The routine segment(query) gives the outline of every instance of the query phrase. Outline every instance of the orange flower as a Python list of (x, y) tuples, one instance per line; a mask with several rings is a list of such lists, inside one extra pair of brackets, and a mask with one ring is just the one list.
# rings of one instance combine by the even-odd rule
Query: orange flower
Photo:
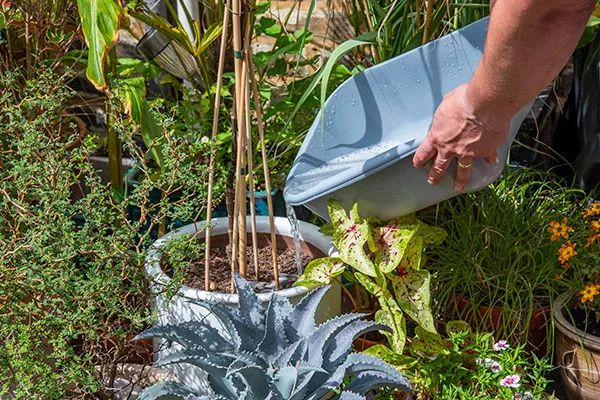
[(564, 262), (562, 263), (561, 264), (562, 268), (565, 269), (565, 270), (569, 268), (569, 264), (568, 264)]
[(562, 280), (563, 278), (562, 274), (556, 274), (555, 277), (557, 280)]
[(585, 218), (590, 216), (599, 215), (600, 215), (600, 202), (596, 202), (596, 203), (591, 204), (586, 211), (581, 213), (584, 217)]
[(567, 244), (563, 244), (561, 248), (560, 250), (559, 248), (559, 256), (558, 258), (561, 263), (564, 264), (568, 261), (569, 258), (574, 256), (578, 253), (575, 251), (576, 243), (571, 243), (571, 241), (568, 241)]
[(588, 238), (587, 241), (586, 245), (584, 245), (584, 248), (588, 248), (590, 246), (599, 238), (600, 238), (600, 234), (595, 234), (597, 235), (593, 235)]
[(574, 231), (571, 227), (567, 226), (567, 220), (565, 217), (561, 223), (554, 221), (552, 221), (547, 229), (548, 232), (552, 234), (551, 239), (553, 242), (561, 238), (568, 239), (569, 235), (569, 231), (570, 232)]
[(594, 220), (596, 221), (592, 221), (591, 224), (592, 229), (594, 229), (596, 231), (600, 231), (600, 220)]
[(599, 289), (600, 289), (600, 285), (591, 285), (584, 287), (586, 288), (579, 293), (582, 295), (581, 302), (584, 303), (588, 301), (591, 303), (594, 299), (594, 296), (600, 294)]

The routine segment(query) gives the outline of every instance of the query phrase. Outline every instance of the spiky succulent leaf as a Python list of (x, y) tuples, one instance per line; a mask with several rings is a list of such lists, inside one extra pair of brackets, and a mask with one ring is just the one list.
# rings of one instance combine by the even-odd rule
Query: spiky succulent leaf
[(344, 272), (346, 265), (341, 259), (333, 257), (326, 257), (322, 258), (318, 258), (311, 261), (306, 267), (302, 275), (294, 284), (294, 286), (300, 286), (313, 287), (330, 283), (334, 278), (340, 275)]
[(367, 371), (361, 372), (355, 375), (351, 382), (344, 387), (344, 390), (355, 392), (364, 395), (369, 391), (375, 388), (382, 387), (388, 387), (397, 388), (408, 393), (412, 393), (412, 386), (409, 380), (405, 376), (394, 370), (393, 374), (376, 371)]
[(375, 238), (378, 249), (375, 263), (380, 270), (384, 273), (389, 273), (395, 270), (404, 256), (407, 246), (416, 233), (416, 226), (412, 227), (407, 227), (395, 224), (389, 224), (378, 229), (375, 233)]
[(326, 344), (323, 365), (324, 368), (333, 371), (336, 365), (344, 362), (351, 352), (352, 344), (356, 338), (366, 333), (379, 330), (383, 332), (392, 330), (388, 326), (375, 323), (376, 322), (365, 320), (359, 320), (350, 324), (344, 328), (334, 337), (329, 338)]
[[(227, 332), (231, 339), (231, 343), (234, 349), (238, 350), (244, 347), (240, 333), (244, 331), (239, 329), (244, 327), (244, 325), (241, 321), (239, 315), (239, 311), (230, 307), (225, 306), (219, 303), (193, 299), (188, 299), (187, 301), (203, 308), (212, 313), (219, 323)], [(247, 336), (245, 334), (243, 338), (247, 340)], [(243, 332), (246, 334), (249, 332)]]
[(324, 360), (324, 352), (327, 346), (333, 338), (343, 330), (347, 326), (367, 315), (365, 314), (346, 314), (334, 318), (322, 324), (306, 339), (309, 344), (308, 349), (308, 355), (307, 362), (313, 365), (322, 365)]
[(221, 351), (234, 350), (230, 342), (222, 337), (219, 331), (207, 324), (197, 321), (186, 321), (176, 325), (172, 324), (160, 325), (156, 325), (139, 334), (134, 340), (138, 340), (146, 338), (160, 337), (167, 340), (175, 342), (184, 347), (201, 347), (209, 351)]
[(371, 260), (366, 253), (364, 247), (368, 242), (373, 240), (369, 223), (358, 215), (357, 203), (353, 205), (349, 217), (340, 203), (334, 200), (328, 201), (329, 214), (334, 226), (333, 242), (339, 252), (339, 258), (357, 270), (369, 276), (376, 276), (375, 268)]
[(238, 378), (244, 382), (245, 390), (249, 391), (252, 395), (251, 399), (259, 399), (266, 398), (270, 390), (269, 383), (271, 379), (267, 374), (266, 370), (257, 366), (248, 366), (237, 371), (235, 377), (232, 379)]
[(264, 336), (261, 342), (259, 343), (258, 348), (269, 362), (273, 362), (285, 347), (286, 349), (289, 345), (289, 341), (287, 338), (285, 330), (286, 325), (285, 321), (291, 312), (292, 308), (288, 300), (281, 296), (273, 295), (268, 306), (265, 324)]
[(236, 290), (238, 294), (239, 304), (239, 314), (242, 320), (246, 322), (250, 326), (259, 326), (263, 325), (265, 316), (260, 302), (249, 282), (244, 279), (237, 272), (234, 275)]
[(397, 301), (400, 308), (422, 327), (428, 331), (434, 333), (436, 332), (430, 306), (430, 276), (429, 271), (413, 271), (403, 276), (391, 276), (392, 283)]
[[(153, 384), (151, 387), (145, 389), (140, 395), (139, 400), (184, 400), (189, 396), (193, 396), (197, 394), (186, 386), (178, 382), (170, 381)], [(210, 399), (207, 397), (202, 398), (202, 400)]]
[(292, 344), (282, 351), (278, 358), (275, 362), (275, 365), (287, 365), (291, 364), (294, 365), (298, 362), (302, 360), (307, 351), (307, 345), (306, 341), (302, 340), (298, 340)]
[(366, 397), (357, 393), (349, 391), (343, 391), (338, 398), (340, 400), (366, 400)]
[(312, 333), (316, 326), (315, 317), (318, 306), (325, 295), (331, 286), (325, 285), (311, 291), (294, 306), (286, 325), (286, 333), (290, 341), (294, 342), (306, 337)]
[(281, 369), (275, 376), (272, 381), (272, 385), (273, 389), (277, 392), (280, 397), (284, 399), (289, 399), (292, 395), (297, 383), (298, 379), (298, 369), (292, 366), (288, 366)]

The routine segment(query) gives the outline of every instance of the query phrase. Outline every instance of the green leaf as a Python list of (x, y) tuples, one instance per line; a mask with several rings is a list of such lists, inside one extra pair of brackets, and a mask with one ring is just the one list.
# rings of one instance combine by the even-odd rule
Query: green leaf
[(304, 286), (311, 287), (317, 285), (329, 284), (334, 278), (342, 274), (345, 269), (345, 263), (338, 258), (327, 257), (325, 258), (319, 258), (310, 262), (305, 269), (302, 275), (294, 284), (294, 286)]
[(444, 355), (449, 353), (447, 341), (444, 341), (438, 333), (431, 333), (420, 327), (415, 327), (415, 337), (411, 342), (410, 349), (417, 353), (420, 353), (424, 355)]
[(129, 115), (132, 121), (137, 124), (141, 123), (143, 115), (143, 104), (145, 100), (146, 92), (146, 87), (144, 79), (140, 76), (135, 78), (121, 79), (118, 85), (115, 89), (115, 93), (123, 104), (125, 113)]
[(379, 344), (366, 349), (363, 353), (377, 357), (390, 364), (396, 367), (403, 369), (409, 368), (417, 362), (415, 358), (399, 354), (386, 346), (381, 344)]
[(209, 26), (198, 42), (196, 50), (196, 55), (199, 55), (205, 52), (214, 41), (221, 36), (223, 27), (222, 22), (218, 22)]
[(406, 343), (406, 321), (403, 313), (394, 300), (389, 298), (385, 298), (382, 295), (379, 299), (382, 309), (377, 311), (375, 315), (375, 322), (391, 327), (393, 332), (380, 332), (385, 335), (392, 350), (399, 354), (402, 354)]
[(466, 321), (458, 320), (452, 320), (454, 321), (449, 321), (446, 325), (445, 329), (447, 334), (449, 335), (454, 333), (455, 334), (464, 333), (462, 332), (472, 333), (471, 327)]
[(377, 229), (375, 236), (375, 241), (377, 249), (377, 254), (375, 263), (383, 273), (389, 273), (396, 269), (404, 257), (407, 247), (416, 233), (416, 229), (407, 229), (395, 224), (391, 224)]
[(78, 8), (86, 43), (89, 49), (86, 76), (99, 90), (105, 90), (107, 86), (105, 71), (105, 59), (107, 51), (116, 42), (119, 26), (119, 19), (121, 12), (121, 7), (112, 0), (77, 0)]
[(447, 237), (447, 233), (443, 228), (435, 227), (431, 226), (419, 221), (418, 230), (418, 234), (422, 237), (424, 245), (438, 245), (442, 243)]
[(339, 252), (339, 257), (353, 268), (364, 274), (374, 277), (377, 275), (373, 263), (366, 253), (364, 247), (368, 242), (373, 240), (368, 222), (359, 216), (356, 203), (352, 208), (349, 217), (339, 202), (331, 199), (328, 204), (329, 212), (334, 228), (333, 242)]
[(421, 262), (423, 255), (423, 238), (419, 235), (414, 235), (409, 241), (406, 246), (404, 250), (403, 256), (398, 265), (398, 274), (401, 276), (412, 271), (418, 271), (420, 268)]
[(423, 328), (428, 331), (434, 333), (436, 332), (432, 313), (430, 307), (430, 275), (428, 271), (412, 271), (401, 277), (395, 276), (390, 276), (394, 290), (396, 299), (401, 309)]
[(334, 230), (334, 228), (332, 224), (325, 224), (319, 228), (319, 232), (328, 236), (333, 236)]

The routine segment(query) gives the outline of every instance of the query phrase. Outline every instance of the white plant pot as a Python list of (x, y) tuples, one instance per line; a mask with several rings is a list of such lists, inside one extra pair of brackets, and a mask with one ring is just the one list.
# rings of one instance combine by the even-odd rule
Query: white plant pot
[[(155, 305), (158, 324), (175, 324), (195, 319), (207, 321), (217, 329), (224, 329), (206, 308), (188, 302), (192, 299), (214, 301), (233, 307), (238, 307), (238, 294), (210, 292), (185, 286), (181, 287), (179, 291), (170, 301), (166, 300), (163, 289), (172, 279), (164, 273), (160, 265), (161, 249), (171, 238), (181, 235), (193, 235), (204, 226), (203, 222), (187, 225), (164, 236), (155, 242), (147, 255), (145, 268), (152, 281), (152, 289), (157, 295)], [(302, 250), (316, 257), (335, 255), (336, 251), (329, 236), (322, 234), (315, 225), (299, 221), (299, 227)], [(160, 367), (169, 370), (184, 383), (202, 394), (210, 394), (210, 387), (206, 374), (200, 369), (187, 364)], [(319, 324), (341, 314), (341, 288), (337, 285), (333, 285), (324, 298), (317, 311), (316, 319)], [(285, 218), (275, 217), (275, 230), (278, 237), (278, 249), (282, 250), (291, 240), (292, 235), (289, 221)], [(293, 287), (277, 291), (277, 294), (287, 297), (293, 305), (301, 300), (310, 290), (304, 287)], [(212, 222), (211, 234), (214, 239), (227, 234), (228, 218), (214, 218)], [(154, 340), (155, 359), (159, 359), (172, 352), (175, 347), (167, 348), (162, 340)], [(269, 218), (265, 216), (256, 216), (257, 233), (267, 234), (270, 232)], [(272, 293), (261, 293), (257, 296), (266, 307)], [(250, 229), (250, 217), (246, 225)], [(281, 244), (282, 239), (287, 242)]]

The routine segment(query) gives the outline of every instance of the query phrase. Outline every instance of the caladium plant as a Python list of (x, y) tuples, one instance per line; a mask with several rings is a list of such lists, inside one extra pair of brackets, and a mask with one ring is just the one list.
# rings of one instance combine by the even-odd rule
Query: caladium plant
[(333, 242), (338, 250), (338, 256), (315, 259), (306, 267), (305, 272), (295, 284), (311, 287), (331, 283), (346, 271), (346, 267), (350, 267), (352, 278), (378, 300), (381, 309), (374, 314), (376, 322), (392, 327), (392, 332), (382, 332), (388, 339), (389, 347), (380, 344), (369, 349), (370, 353), (397, 364), (406, 343), (406, 315), (415, 321), (423, 331), (437, 334), (430, 307), (430, 276), (428, 271), (421, 269), (425, 260), (424, 252), (427, 247), (439, 244), (446, 238), (446, 233), (443, 229), (427, 225), (413, 216), (407, 216), (395, 219), (385, 223), (375, 218), (364, 219), (359, 215), (356, 203), (348, 214), (338, 201), (330, 200), (328, 206), (333, 226)]

